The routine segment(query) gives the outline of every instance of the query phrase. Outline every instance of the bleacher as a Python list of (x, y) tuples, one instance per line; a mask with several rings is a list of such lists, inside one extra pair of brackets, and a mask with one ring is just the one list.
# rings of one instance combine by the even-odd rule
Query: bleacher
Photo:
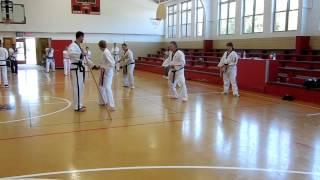
[[(303, 87), (304, 80), (310, 78), (320, 78), (320, 50), (313, 50), (305, 51), (299, 54), (294, 49), (288, 50), (262, 50), (256, 49), (252, 50), (246, 49), (238, 49), (237, 51), (243, 58), (243, 53), (246, 52), (246, 58), (265, 59), (269, 59), (271, 53), (276, 53), (276, 60), (279, 64), (277, 74), (272, 76), (273, 78), (269, 79), (271, 83), (281, 85), (287, 85), (295, 87)], [(220, 73), (217, 66), (225, 50), (221, 49), (212, 49), (208, 50), (198, 49), (180, 49), (185, 52), (186, 58), (186, 78), (190, 80), (205, 80), (209, 81), (211, 80), (217, 83), (222, 83), (218, 80)], [(149, 70), (153, 72), (162, 73), (163, 71), (161, 65), (164, 60), (163, 60), (165, 49), (160, 49), (156, 54), (148, 54), (148, 57), (139, 57), (137, 63), (138, 66), (144, 66), (143, 70)]]

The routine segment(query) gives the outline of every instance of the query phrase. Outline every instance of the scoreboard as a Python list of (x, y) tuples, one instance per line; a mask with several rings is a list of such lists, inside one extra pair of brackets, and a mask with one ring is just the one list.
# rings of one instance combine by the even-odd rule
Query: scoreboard
[(100, 0), (71, 0), (72, 4), (72, 13), (75, 14), (83, 14), (96, 15), (100, 15)]

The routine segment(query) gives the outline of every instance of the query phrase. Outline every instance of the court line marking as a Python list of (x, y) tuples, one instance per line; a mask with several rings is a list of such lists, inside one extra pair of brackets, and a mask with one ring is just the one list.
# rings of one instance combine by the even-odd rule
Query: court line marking
[(318, 116), (320, 116), (320, 113), (316, 113), (312, 114), (307, 114), (307, 117)]
[(274, 169), (252, 168), (233, 167), (221, 166), (134, 166), (132, 167), (125, 167), (103, 168), (90, 169), (70, 170), (64, 171), (50, 172), (42, 173), (26, 175), (8, 177), (4, 177), (7, 178), (11, 179), (26, 178), (33, 178), (46, 176), (59, 175), (67, 174), (80, 173), (98, 172), (115, 171), (141, 170), (151, 170), (170, 169), (177, 169), (175, 170), (182, 169), (199, 169), (212, 170), (233, 171), (245, 171), (269, 173), (276, 173), (291, 174), (309, 176), (320, 176), (320, 173), (316, 172), (297, 171), (293, 170), (284, 170)]
[(183, 122), (184, 120), (171, 120), (167, 121), (159, 121), (148, 123), (140, 123), (128, 125), (122, 125), (106, 127), (96, 128), (86, 129), (82, 129), (71, 131), (57, 132), (40, 134), (23, 136), (13, 137), (8, 138), (4, 138), (0, 139), (0, 141), (14, 140), (21, 139), (31, 138), (38, 137), (49, 136), (56, 135), (60, 135), (67, 134), (84, 132), (99, 131), (112, 129), (125, 128), (142, 126), (155, 125), (166, 123), (172, 123), (179, 122)]
[(39, 96), (42, 97), (48, 97), (61, 100), (66, 102), (67, 104), (67, 106), (59, 110), (49, 113), (45, 114), (32, 117), (19, 119), (15, 120), (6, 121), (0, 122), (0, 124), (7, 124), (17, 122), (26, 121), (30, 119), (34, 119), (48, 116), (62, 112), (69, 108), (72, 104), (71, 101), (70, 101), (67, 99), (59, 97), (47, 96)]

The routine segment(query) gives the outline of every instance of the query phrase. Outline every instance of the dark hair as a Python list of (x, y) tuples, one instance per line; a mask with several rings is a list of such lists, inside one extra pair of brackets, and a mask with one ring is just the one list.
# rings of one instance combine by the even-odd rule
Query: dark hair
[(235, 51), (234, 46), (232, 42), (228, 42), (226, 45), (227, 47), (231, 47), (233, 51), (234, 49)]
[(127, 44), (125, 43), (123, 43), (122, 46), (127, 47)]
[(76, 34), (76, 37), (77, 39), (81, 37), (84, 37), (84, 33), (80, 31), (79, 30)]
[(174, 45), (177, 49), (178, 47), (177, 42), (175, 41), (171, 41), (170, 44)]
[(106, 48), (107, 46), (107, 45), (106, 41), (102, 40), (101, 41), (100, 40), (98, 44), (100, 48)]
[(232, 42), (228, 42), (226, 45), (226, 46), (234, 48), (233, 43)]

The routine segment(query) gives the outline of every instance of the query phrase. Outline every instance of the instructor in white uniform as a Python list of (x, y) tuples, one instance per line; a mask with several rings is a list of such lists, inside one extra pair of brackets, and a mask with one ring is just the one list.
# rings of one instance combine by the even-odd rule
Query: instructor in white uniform
[(54, 53), (54, 49), (51, 46), (51, 42), (49, 40), (48, 46), (49, 47), (45, 49), (46, 55), (46, 72), (49, 73), (50, 69), (50, 65), (52, 70), (54, 73), (55, 69)]
[(225, 46), (227, 46), (227, 50), (224, 54), (219, 63), (218, 66), (223, 74), (224, 88), (224, 90), (223, 94), (227, 95), (229, 92), (230, 84), (231, 82), (233, 94), (235, 97), (239, 97), (239, 95), (236, 77), (237, 75), (237, 70), (238, 56), (234, 49), (234, 47), (232, 43), (230, 42)]
[(107, 48), (107, 42), (103, 40), (98, 43), (99, 47), (102, 52), (102, 56), (100, 62), (97, 64), (100, 68), (100, 77), (99, 86), (101, 94), (99, 97), (99, 104), (104, 106), (105, 104), (110, 111), (115, 111), (115, 105), (112, 90), (113, 75), (114, 73), (115, 61), (111, 53)]
[(3, 45), (1, 39), (0, 42), (0, 72), (1, 70), (0, 75), (0, 79), (4, 85), (6, 89), (7, 88), (10, 87), (8, 86), (7, 69), (7, 60), (9, 56), (8, 53), (7, 49), (3, 48)]
[[(184, 67), (186, 63), (185, 58), (185, 54), (180, 50), (178, 50), (178, 46), (176, 42), (172, 41), (169, 45), (169, 49), (170, 51), (168, 59), (164, 62), (163, 66), (169, 66), (168, 82), (170, 90), (170, 98), (176, 99), (180, 99), (183, 101), (187, 101), (188, 99), (187, 89), (185, 79), (184, 71)], [(179, 93), (177, 91), (177, 87), (179, 84), (180, 88)]]
[(68, 51), (71, 63), (71, 73), (73, 86), (73, 90), (74, 110), (78, 112), (83, 112), (87, 109), (86, 108), (83, 104), (83, 100), (84, 84), (85, 76), (84, 59), (85, 55), (81, 47), (81, 43), (83, 43), (84, 35), (84, 33), (80, 31), (76, 33), (76, 41), (69, 45)]
[(133, 52), (129, 49), (128, 48), (127, 44), (123, 43), (125, 44), (122, 44), (122, 48), (123, 52), (122, 51), (121, 59), (123, 71), (123, 81), (124, 87), (128, 87), (132, 89), (134, 89), (135, 88), (134, 83), (134, 74), (135, 62), (133, 54)]

